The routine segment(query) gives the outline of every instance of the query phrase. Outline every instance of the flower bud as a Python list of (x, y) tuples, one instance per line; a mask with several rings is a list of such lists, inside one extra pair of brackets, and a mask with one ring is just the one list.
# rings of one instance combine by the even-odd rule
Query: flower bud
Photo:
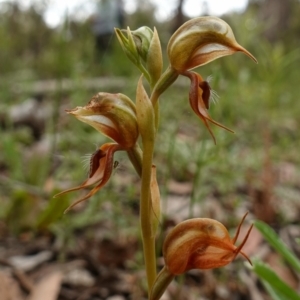
[(226, 22), (216, 17), (207, 16), (209, 17), (200, 17), (192, 19), (183, 24), (172, 36), (169, 41), (167, 49), (169, 59), (172, 67), (179, 72), (192, 69), (199, 66), (206, 64), (220, 57), (233, 54), (238, 51), (243, 52), (256, 62), (258, 62), (253, 55), (244, 48), (238, 44), (230, 27)]
[(122, 33), (126, 30), (121, 30), (117, 28), (115, 28), (115, 32), (119, 41), (120, 44), (123, 50), (127, 56), (135, 65), (139, 65), (140, 58), (139, 55), (135, 42), (129, 27), (127, 27), (127, 37)]
[(138, 130), (135, 105), (127, 96), (120, 94), (99, 93), (94, 96), (86, 106), (82, 107), (77, 107), (74, 109), (66, 111), (70, 114), (74, 115), (77, 119), (90, 125), (103, 134), (117, 142), (118, 144), (127, 149), (133, 147), (137, 140), (139, 134)]
[[(127, 38), (123, 33), (123, 31), (119, 29), (115, 29), (116, 34), (121, 45), (125, 53), (128, 57), (142, 72), (148, 81), (154, 86), (161, 74), (163, 65), (162, 54), (160, 42), (157, 31), (155, 27), (153, 32), (148, 26), (144, 26), (134, 31), (130, 31), (129, 26), (127, 29)], [(141, 64), (141, 60), (145, 64), (143, 65)]]
[(145, 26), (143, 26), (134, 31), (131, 31), (137, 50), (144, 62), (146, 62), (148, 53), (152, 38), (153, 38), (153, 32), (149, 27)]
[(172, 229), (165, 239), (163, 247), (163, 251), (166, 267), (171, 274), (178, 275), (192, 269), (209, 269), (221, 267), (226, 265), (235, 259), (236, 256), (240, 253), (251, 263), (249, 258), (241, 251), (249, 236), (253, 225), (249, 229), (242, 243), (237, 248), (234, 244), (238, 237), (242, 223), (244, 220), (247, 214), (246, 214), (240, 223), (235, 237), (231, 239), (227, 230), (222, 223), (215, 220), (206, 218), (200, 218), (190, 219), (180, 223)]

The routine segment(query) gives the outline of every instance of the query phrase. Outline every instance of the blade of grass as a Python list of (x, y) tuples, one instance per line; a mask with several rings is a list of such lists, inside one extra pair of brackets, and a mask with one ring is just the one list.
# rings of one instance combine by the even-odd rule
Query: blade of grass
[(297, 294), (292, 288), (279, 278), (277, 274), (269, 267), (265, 264), (260, 261), (256, 260), (253, 265), (253, 269), (256, 274), (262, 279), (272, 286), (272, 289), (276, 292), (279, 297), (280, 293), (284, 298), (281, 299), (297, 300), (300, 300), (300, 295)]
[(300, 273), (300, 262), (294, 254), (287, 247), (282, 241), (271, 227), (265, 223), (261, 221), (254, 221), (254, 226), (261, 232), (264, 237), (275, 250), (283, 256), (283, 257), (296, 271)]
[(291, 300), (287, 298), (281, 294), (280, 294), (275, 290), (273, 289), (272, 285), (271, 285), (266, 281), (262, 279), (262, 282), (265, 288), (273, 300)]

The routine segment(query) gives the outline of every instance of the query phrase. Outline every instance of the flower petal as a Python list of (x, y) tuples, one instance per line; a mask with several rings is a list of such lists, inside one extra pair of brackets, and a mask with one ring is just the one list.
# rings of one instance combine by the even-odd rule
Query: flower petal
[(63, 194), (73, 191), (80, 190), (95, 184), (98, 183), (98, 185), (91, 190), (85, 197), (81, 198), (67, 208), (66, 212), (79, 203), (86, 200), (96, 193), (100, 189), (105, 185), (111, 176), (113, 169), (114, 164), (113, 157), (114, 153), (119, 150), (124, 150), (120, 145), (113, 143), (107, 143), (100, 147), (92, 156), (90, 162), (90, 169), (89, 178), (83, 182), (80, 186), (68, 189), (54, 196), (55, 198), (60, 196)]
[(218, 58), (226, 55), (230, 55), (238, 51), (243, 52), (256, 62), (257, 62), (254, 56), (248, 51), (237, 43), (231, 28), (226, 22), (216, 17), (207, 16), (192, 19), (183, 24), (171, 37), (168, 44), (168, 54), (171, 66), (180, 73), (180, 72), (194, 68), (208, 63)]
[[(209, 121), (210, 122), (228, 131), (233, 132), (232, 130), (221, 124), (212, 119), (209, 115), (207, 111), (207, 104), (203, 99), (203, 90), (200, 86), (205, 87), (202, 83), (204, 82), (201, 76), (198, 74), (194, 72), (188, 71), (186, 71), (181, 74), (190, 78), (191, 82), (191, 84), (189, 94), (189, 101), (191, 106), (193, 110), (196, 114), (201, 119), (211, 135), (216, 144), (216, 140), (214, 135), (209, 125)], [(204, 97), (208, 97), (205, 95), (204, 93)]]
[(210, 269), (224, 266), (232, 262), (239, 253), (241, 254), (251, 263), (250, 259), (241, 250), (248, 238), (252, 228), (251, 226), (246, 235), (242, 243), (237, 248), (233, 243), (225, 226), (219, 222), (215, 220), (207, 218), (194, 218), (182, 222), (175, 226), (168, 234), (164, 242), (163, 249), (163, 254), (167, 270), (174, 275), (178, 275), (192, 269)]
[(67, 110), (67, 113), (71, 114), (81, 121), (90, 125), (103, 134), (112, 139), (119, 144), (127, 148), (130, 148), (134, 146), (139, 135), (136, 116), (135, 104), (126, 96), (122, 94), (99, 93), (94, 96), (86, 106), (82, 107), (77, 107), (71, 110)]

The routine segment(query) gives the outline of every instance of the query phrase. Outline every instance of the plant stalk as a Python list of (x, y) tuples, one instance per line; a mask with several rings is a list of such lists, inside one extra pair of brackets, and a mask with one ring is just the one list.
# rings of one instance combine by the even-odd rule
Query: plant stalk
[(147, 278), (148, 286), (148, 290), (150, 291), (155, 281), (156, 277), (156, 262), (155, 239), (155, 235), (152, 231), (151, 216), (151, 192), (150, 188), (152, 168), (152, 162), (154, 147), (154, 140), (147, 140), (142, 142), (144, 147), (143, 152), (142, 172), (141, 189), (140, 216), (140, 220), (142, 233), (143, 247), (145, 263)]
[(141, 177), (142, 175), (142, 158), (143, 154), (141, 149), (137, 143), (136, 144), (132, 149), (127, 150), (127, 154), (138, 175)]
[(178, 78), (179, 74), (178, 72), (174, 70), (170, 65), (166, 70), (161, 76), (160, 78), (155, 85), (150, 99), (153, 105), (154, 108), (156, 104), (159, 97), (170, 85), (174, 83), (174, 81)]

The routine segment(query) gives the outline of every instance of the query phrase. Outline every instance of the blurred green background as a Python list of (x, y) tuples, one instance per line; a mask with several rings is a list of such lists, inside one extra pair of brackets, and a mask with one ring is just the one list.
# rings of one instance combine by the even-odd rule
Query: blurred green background
[[(61, 25), (55, 28), (48, 27), (42, 16), (47, 4), (41, 5), (37, 2), (26, 9), (21, 9), (17, 2), (0, 3), (0, 220), (0, 234), (3, 244), (7, 237), (23, 238), (32, 241), (42, 233), (62, 241), (64, 251), (73, 245), (72, 238), (78, 232), (101, 222), (111, 222), (107, 235), (120, 234), (138, 236), (138, 213), (139, 181), (125, 154), (117, 154), (118, 165), (108, 185), (85, 204), (63, 216), (64, 209), (79, 197), (80, 192), (68, 194), (53, 200), (53, 195), (66, 188), (77, 185), (85, 180), (88, 171), (84, 168), (84, 155), (92, 152), (107, 140), (93, 129), (67, 115), (64, 110), (85, 105), (97, 91), (122, 92), (134, 100), (139, 71), (127, 60), (114, 35), (111, 39), (109, 49), (100, 57), (96, 56), (90, 20), (78, 21), (67, 15)], [(191, 216), (216, 217), (230, 228), (237, 224), (241, 211), (249, 210), (254, 218), (262, 220), (278, 228), (293, 224), (298, 224), (300, 215), (300, 103), (299, 99), (300, 61), (300, 4), (298, 0), (280, 1), (249, 1), (246, 11), (239, 13), (232, 13), (222, 16), (231, 26), (238, 42), (251, 52), (258, 59), (258, 65), (241, 53), (219, 59), (196, 70), (204, 78), (213, 75), (212, 87), (220, 96), (219, 102), (211, 105), (210, 114), (215, 120), (234, 130), (233, 134), (211, 125), (218, 142), (216, 146), (201, 122), (192, 112), (188, 103), (189, 82), (181, 77), (161, 98), (161, 121), (155, 154), (164, 210), (168, 210), (172, 204), (172, 194), (187, 193), (189, 200), (186, 215), (179, 214), (180, 219)], [(125, 24), (134, 29), (144, 25), (157, 27), (164, 51), (173, 28), (186, 18), (179, 9), (170, 20), (160, 23), (154, 18), (155, 7), (142, 0), (135, 13), (125, 16)], [(188, 186), (187, 192), (182, 192), (183, 186)], [(176, 218), (174, 211), (168, 218)]]

